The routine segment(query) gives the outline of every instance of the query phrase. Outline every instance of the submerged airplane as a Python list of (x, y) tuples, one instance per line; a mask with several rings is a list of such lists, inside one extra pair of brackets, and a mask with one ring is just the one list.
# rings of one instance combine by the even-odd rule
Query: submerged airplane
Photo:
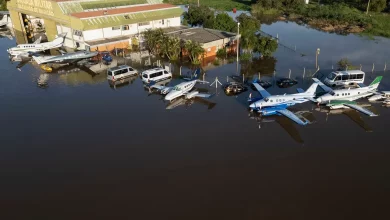
[(350, 88), (346, 89), (334, 90), (325, 85), (320, 81), (314, 77), (313, 79), (319, 86), (327, 92), (327, 93), (319, 97), (315, 101), (319, 104), (324, 104), (331, 109), (335, 109), (348, 108), (356, 110), (369, 116), (377, 116), (376, 114), (358, 105), (353, 101), (358, 99), (367, 97), (372, 95), (377, 94), (377, 89), (383, 76), (379, 76), (368, 86), (362, 84), (358, 84), (359, 88)]
[(24, 55), (28, 56), (29, 54), (34, 53), (40, 52), (51, 49), (62, 47), (67, 33), (63, 33), (59, 35), (53, 40), (54, 41), (44, 43), (40, 43), (40, 38), (32, 44), (19, 44), (18, 46), (8, 49), (7, 52), (12, 56), (17, 56)]
[(305, 91), (300, 88), (296, 90), (300, 93), (292, 94), (276, 95), (272, 95), (269, 93), (262, 87), (257, 83), (253, 83), (255, 87), (261, 95), (263, 97), (253, 102), (253, 99), (249, 98), (249, 101), (252, 102), (249, 107), (253, 110), (256, 111), (264, 116), (277, 115), (282, 115), (287, 117), (295, 122), (300, 125), (304, 125), (309, 124), (307, 120), (303, 121), (296, 115), (287, 109), (290, 106), (297, 104), (306, 102), (310, 100), (314, 100), (315, 94), (316, 96), (316, 91), (318, 84), (314, 83)]
[(62, 55), (54, 56), (33, 56), (33, 58), (39, 65), (42, 64), (74, 64), (80, 61), (92, 58), (98, 55), (100, 53), (99, 52), (79, 51), (78, 52), (70, 53), (63, 53)]
[(197, 82), (202, 83), (209, 83), (204, 81), (203, 81), (195, 79), (196, 80), (191, 80), (187, 82), (183, 82), (179, 84), (174, 87), (169, 87), (165, 86), (155, 85), (150, 86), (150, 88), (154, 88), (160, 91), (162, 95), (166, 94), (165, 98), (164, 99), (168, 101), (172, 101), (177, 98), (183, 96), (187, 99), (196, 98), (194, 97), (204, 98), (208, 98), (212, 96), (213, 95), (209, 94), (199, 93), (199, 91), (192, 91), (194, 87)]

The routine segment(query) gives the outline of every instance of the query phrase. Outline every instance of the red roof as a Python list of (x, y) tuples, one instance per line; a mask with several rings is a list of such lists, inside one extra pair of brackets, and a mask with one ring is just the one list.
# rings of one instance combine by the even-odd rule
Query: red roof
[(154, 10), (178, 7), (170, 4), (153, 4), (151, 5), (134, 6), (132, 7), (120, 8), (104, 10), (94, 11), (83, 12), (73, 13), (70, 15), (79, 18), (86, 18), (103, 16), (108, 15), (122, 14), (131, 13), (137, 12)]

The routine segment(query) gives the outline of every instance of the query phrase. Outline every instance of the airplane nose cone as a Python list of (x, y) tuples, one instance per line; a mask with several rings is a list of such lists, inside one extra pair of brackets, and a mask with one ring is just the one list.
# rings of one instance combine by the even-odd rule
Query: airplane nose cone
[(249, 107), (252, 109), (255, 108), (255, 104), (253, 103), (251, 104), (250, 105)]
[(323, 101), (321, 97), (320, 97), (315, 100), (319, 103), (323, 103), (321, 102)]

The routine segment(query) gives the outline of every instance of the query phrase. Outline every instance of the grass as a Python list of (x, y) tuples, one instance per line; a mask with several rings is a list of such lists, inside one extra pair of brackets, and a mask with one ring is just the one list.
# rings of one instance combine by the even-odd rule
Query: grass
[[(248, 12), (251, 8), (251, 4), (255, 2), (257, 2), (253, 0), (199, 0), (200, 5), (205, 5), (212, 8), (220, 10), (231, 11), (234, 7), (238, 10), (248, 10)], [(198, 4), (198, 0), (164, 0), (164, 3), (168, 3), (172, 4), (179, 5)]]

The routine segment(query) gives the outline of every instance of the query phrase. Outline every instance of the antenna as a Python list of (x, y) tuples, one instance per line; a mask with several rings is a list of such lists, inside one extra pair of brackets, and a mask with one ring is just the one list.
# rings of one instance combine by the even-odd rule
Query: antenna
[(221, 82), (217, 79), (219, 78), (217, 76), (215, 80), (210, 86), (213, 86), (211, 85), (215, 84), (215, 87), (218, 88), (218, 84), (220, 84), (222, 86)]

